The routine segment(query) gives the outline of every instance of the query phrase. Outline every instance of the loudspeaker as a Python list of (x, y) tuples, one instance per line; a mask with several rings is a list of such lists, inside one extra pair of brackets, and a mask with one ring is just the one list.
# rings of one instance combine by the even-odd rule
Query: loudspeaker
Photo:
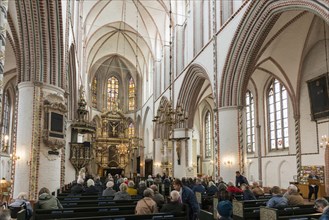
[(308, 85), (309, 95), (311, 107), (311, 112), (312, 120), (315, 120), (323, 118), (329, 116), (329, 110), (328, 79), (328, 73), (325, 74), (315, 78), (308, 81), (307, 80)]

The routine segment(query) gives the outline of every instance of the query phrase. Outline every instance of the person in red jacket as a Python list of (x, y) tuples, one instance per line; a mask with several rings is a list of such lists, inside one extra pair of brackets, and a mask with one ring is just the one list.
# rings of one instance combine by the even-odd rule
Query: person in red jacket
[(243, 192), (240, 188), (233, 186), (235, 185), (231, 182), (227, 182), (229, 183), (226, 185), (228, 185), (227, 190), (228, 192), (234, 194), (238, 193), (238, 194)]

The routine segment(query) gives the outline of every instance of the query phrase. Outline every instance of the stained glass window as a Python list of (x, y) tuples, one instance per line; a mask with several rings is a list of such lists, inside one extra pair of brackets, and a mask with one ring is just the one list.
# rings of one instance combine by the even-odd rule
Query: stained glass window
[(130, 138), (134, 137), (135, 133), (134, 124), (132, 121), (129, 125), (128, 130), (128, 137)]
[(210, 111), (207, 111), (205, 118), (205, 158), (210, 158), (211, 156), (211, 118)]
[(91, 88), (92, 92), (92, 107), (97, 108), (97, 80), (95, 76), (94, 79), (93, 79)]
[(273, 150), (284, 149), (289, 147), (289, 143), (288, 120), (288, 97), (287, 92), (285, 88), (279, 81), (275, 79), (269, 87), (267, 100), (268, 102), (268, 116), (269, 140), (270, 149)]
[[(2, 147), (3, 152), (8, 153), (8, 147), (9, 143), (8, 140), (10, 125), (10, 102), (8, 94), (8, 92), (5, 92), (4, 98), (3, 109), (3, 116), (2, 133), (2, 137), (4, 141), (0, 144), (4, 144)], [(8, 143), (4, 143), (6, 140), (7, 142)], [(7, 136), (7, 140), (6, 139)], [(1, 147), (0, 149), (1, 151)]]
[(115, 77), (113, 76), (108, 79), (107, 94), (107, 106), (108, 110), (110, 110), (115, 107), (118, 106), (118, 96), (119, 86), (118, 79)]
[(128, 97), (129, 95), (129, 101), (128, 110), (130, 110), (130, 111), (135, 109), (135, 84), (132, 77), (131, 77), (129, 81), (129, 92)]

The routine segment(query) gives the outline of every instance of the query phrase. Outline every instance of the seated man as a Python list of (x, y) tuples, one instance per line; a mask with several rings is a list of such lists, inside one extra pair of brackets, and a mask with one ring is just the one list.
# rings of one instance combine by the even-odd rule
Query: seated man
[(285, 193), (284, 197), (286, 197), (288, 201), (288, 205), (292, 206), (297, 205), (302, 205), (304, 204), (304, 200), (302, 196), (298, 193), (298, 189), (295, 185), (291, 184), (288, 188), (286, 193)]
[(315, 204), (314, 209), (315, 207), (317, 211), (323, 213), (319, 219), (320, 220), (329, 220), (329, 204), (327, 200), (323, 198), (321, 199), (317, 199), (315, 202)]
[(175, 190), (172, 190), (170, 194), (170, 202), (166, 204), (164, 204), (160, 211), (160, 212), (179, 213), (183, 211), (183, 204), (179, 201), (181, 200), (180, 197), (179, 192)]
[(271, 188), (272, 198), (268, 201), (266, 206), (271, 208), (284, 207), (288, 205), (288, 202), (286, 198), (282, 196), (280, 187), (276, 186), (275, 186)]
[(153, 191), (154, 192), (154, 196), (152, 197), (153, 199), (156, 203), (158, 207), (158, 208), (162, 207), (162, 206), (164, 203), (164, 199), (163, 195), (160, 194), (158, 190), (158, 187), (157, 186), (153, 184), (153, 185), (150, 186), (150, 187)]

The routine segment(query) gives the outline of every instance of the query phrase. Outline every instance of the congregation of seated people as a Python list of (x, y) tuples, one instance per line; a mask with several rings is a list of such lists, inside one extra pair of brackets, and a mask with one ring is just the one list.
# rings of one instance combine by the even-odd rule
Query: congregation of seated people
[[(66, 196), (83, 196), (94, 195), (100, 197), (108, 197), (115, 201), (119, 200), (121, 201), (136, 200), (134, 212), (137, 215), (145, 215), (159, 213), (179, 213), (186, 212), (188, 220), (200, 219), (200, 210), (204, 208), (197, 200), (196, 193), (200, 193), (203, 198), (210, 198), (212, 207), (212, 199), (218, 199), (217, 211), (218, 219), (224, 220), (233, 218), (233, 205), (232, 200), (250, 201), (256, 200), (265, 195), (264, 190), (258, 182), (254, 182), (250, 185), (245, 177), (236, 172), (236, 185), (231, 181), (225, 182), (221, 176), (216, 179), (207, 176), (203, 177), (176, 179), (158, 175), (154, 177), (150, 176), (144, 179), (140, 177), (131, 179), (117, 175), (101, 179), (97, 176), (87, 175), (84, 173), (80, 173), (76, 181), (67, 192)], [(279, 208), (293, 206), (304, 205), (304, 199), (300, 194), (298, 188), (294, 185), (289, 185), (286, 190), (276, 186), (272, 187), (264, 204), (268, 207), (273, 208)], [(34, 210), (39, 209), (63, 209), (61, 202), (47, 188), (43, 187), (39, 192), (37, 201), (35, 202), (33, 211), (26, 193), (20, 193), (18, 196), (9, 206), (14, 207), (19, 207), (25, 204), (25, 209), (29, 209), (29, 215), (26, 219), (30, 218)], [(315, 201), (315, 207), (317, 212), (323, 212), (323, 217), (320, 219), (329, 219), (329, 206), (326, 200), (321, 198)], [(8, 212), (1, 212), (4, 215)]]

